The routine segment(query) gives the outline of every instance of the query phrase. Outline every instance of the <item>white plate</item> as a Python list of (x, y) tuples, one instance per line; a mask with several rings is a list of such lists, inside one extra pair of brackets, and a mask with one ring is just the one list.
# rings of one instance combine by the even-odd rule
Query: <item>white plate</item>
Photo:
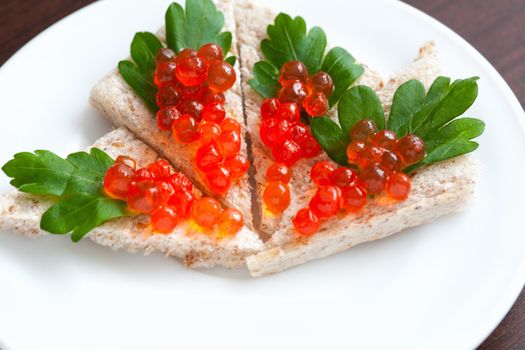
[[(432, 38), (438, 46), (445, 73), (453, 77), (480, 76), (480, 96), (467, 115), (484, 118), (488, 126), (476, 155), (483, 165), (476, 199), (467, 211), (376, 243), (363, 245), (341, 254), (263, 279), (249, 279), (245, 271), (190, 271), (176, 261), (159, 256), (146, 257), (120, 252), (116, 253), (85, 240), (75, 246), (67, 237), (52, 237), (31, 241), (7, 232), (0, 234), (0, 341), (8, 349), (108, 349), (213, 348), (248, 349), (292, 348), (307, 349), (472, 349), (499, 323), (517, 296), (525, 279), (525, 236), (523, 232), (524, 165), (524, 113), (508, 86), (487, 61), (466, 42), (435, 20), (400, 2), (384, 0), (307, 2), (299, 0), (275, 1), (264, 1), (285, 12), (306, 17), (308, 25), (322, 24), (332, 42), (345, 46), (357, 57), (387, 74), (401, 68), (414, 57), (420, 44)], [(134, 31), (154, 30), (161, 25), (168, 2), (103, 1), (87, 7), (46, 30), (14, 56), (0, 71), (0, 91), (2, 111), (0, 162), (5, 163), (17, 150), (51, 149), (63, 155), (86, 146), (110, 129), (110, 125), (87, 104), (90, 88), (126, 54)], [(4, 176), (0, 189), (7, 192), (8, 182)]]

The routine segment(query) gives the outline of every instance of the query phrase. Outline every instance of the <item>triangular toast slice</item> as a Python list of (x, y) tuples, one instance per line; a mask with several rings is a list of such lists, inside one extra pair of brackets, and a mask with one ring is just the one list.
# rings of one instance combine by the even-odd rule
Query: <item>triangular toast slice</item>
[[(262, 196), (265, 186), (265, 176), (266, 170), (273, 162), (270, 151), (262, 142), (259, 135), (260, 119), (260, 108), (263, 98), (259, 95), (249, 86), (248, 82), (253, 76), (253, 66), (263, 58), (260, 48), (261, 41), (267, 37), (266, 30), (268, 25), (273, 23), (276, 14), (268, 8), (259, 6), (249, 1), (239, 1), (235, 8), (235, 15), (238, 31), (237, 35), (239, 48), (244, 104), (248, 131), (250, 135), (255, 172), (255, 189), (257, 196), (255, 221), (259, 223), (258, 228), (264, 237), (270, 237), (269, 245), (279, 245), (289, 241), (288, 234), (283, 238), (280, 232), (283, 228), (288, 228), (291, 224), (291, 220), (298, 209), (293, 203), (297, 203), (301, 197), (309, 194), (308, 190), (312, 188), (310, 181), (309, 172), (312, 166), (319, 161), (328, 159), (325, 153), (313, 159), (302, 159), (293, 166), (290, 188), (292, 205), (281, 215), (273, 214), (264, 210), (264, 206), (262, 202)], [(368, 86), (377, 91), (383, 88), (383, 81), (381, 75), (375, 70), (364, 65), (365, 73), (354, 83)]]
[[(130, 86), (125, 82), (118, 71), (114, 71), (104, 78), (93, 88), (90, 101), (93, 106), (100, 111), (116, 125), (120, 127), (125, 127), (135, 134), (138, 138), (154, 149), (165, 158), (178, 170), (186, 174), (201, 191), (210, 194), (202, 176), (197, 171), (194, 166), (194, 155), (197, 147), (193, 144), (185, 145), (175, 142), (171, 136), (171, 132), (162, 131), (157, 127), (155, 116), (132, 90)], [(224, 205), (238, 209), (243, 215), (246, 226), (252, 227), (251, 189), (248, 174), (237, 180), (227, 192), (218, 198)], [(247, 157), (247, 146), (246, 146), (242, 97), (242, 93), (240, 85), (240, 73), (236, 64), (237, 82), (225, 95), (227, 116), (235, 119), (242, 126), (241, 137), (241, 153)], [(223, 12), (225, 19), (224, 31), (231, 31), (233, 37), (232, 42), (231, 54), (238, 56), (234, 15), (234, 1), (223, 0), (216, 3), (217, 8)], [(162, 28), (157, 34), (162, 42), (164, 39), (164, 31)]]
[[(145, 215), (112, 220), (92, 230), (87, 236), (95, 243), (115, 249), (124, 249), (131, 252), (142, 251), (146, 254), (157, 252), (170, 256), (181, 258), (188, 267), (211, 267), (217, 265), (231, 268), (243, 265), (245, 257), (263, 249), (264, 246), (257, 234), (244, 226), (235, 236), (219, 240), (199, 232), (198, 226), (190, 221), (180, 223), (173, 232), (167, 235), (161, 234), (152, 234), (148, 226), (148, 219)], [(49, 234), (40, 229), (40, 220), (44, 211), (48, 209), (52, 202), (44, 197), (31, 195), (14, 190), (0, 197), (0, 229), (7, 231), (15, 231), (30, 237), (38, 237)], [(160, 157), (156, 152), (138, 139), (126, 129), (120, 128), (111, 132), (95, 142), (94, 146), (103, 150), (114, 159), (120, 155), (128, 155), (136, 159), (139, 166), (147, 165)], [(194, 195), (198, 197), (202, 195), (199, 190), (194, 189)]]
[[(261, 97), (249, 86), (248, 81), (251, 77), (254, 64), (262, 58), (259, 47), (261, 40), (266, 37), (266, 27), (273, 22), (275, 15), (272, 11), (244, 1), (236, 7), (236, 18), (239, 26), (243, 25), (243, 30), (238, 32), (238, 37), (246, 118), (252, 142), (252, 150), (255, 160), (255, 183), (260, 213), (260, 230), (272, 237), (266, 242), (269, 249), (248, 258), (247, 265), (254, 277), (278, 272), (308, 261), (328, 256), (362, 243), (382, 238), (411, 227), (426, 223), (446, 214), (460, 210), (464, 207), (474, 191), (475, 163), (470, 157), (466, 156), (450, 160), (421, 169), (412, 177), (412, 190), (408, 200), (398, 203), (387, 203), (369, 202), (359, 214), (341, 214), (324, 222), (318, 232), (307, 240), (297, 239), (292, 226), (292, 219), (298, 210), (307, 206), (315, 191), (310, 179), (309, 173), (312, 165), (319, 160), (329, 160), (325, 154), (313, 159), (300, 161), (292, 167), (292, 178), (289, 185), (292, 200), (289, 207), (281, 216), (265, 212), (262, 197), (265, 185), (265, 171), (273, 162), (269, 150), (260, 142), (259, 131)], [(390, 110), (393, 94), (400, 85), (410, 79), (419, 79), (427, 89), (440, 72), (434, 43), (428, 43), (422, 47), (416, 60), (400, 72), (390, 78), (384, 87), (379, 75), (365, 66), (365, 73), (355, 84), (368, 85), (378, 93), (386, 113)]]

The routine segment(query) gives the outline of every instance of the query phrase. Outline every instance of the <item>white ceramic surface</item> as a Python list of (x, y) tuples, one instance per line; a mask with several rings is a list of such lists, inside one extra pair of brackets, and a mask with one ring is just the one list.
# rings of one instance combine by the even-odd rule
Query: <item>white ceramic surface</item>
[[(321, 2), (260, 0), (289, 14), (303, 15), (309, 25), (322, 25), (332, 42), (347, 48), (357, 57), (386, 75), (406, 65), (416, 54), (420, 44), (431, 39), (437, 43), (445, 73), (455, 78), (480, 75), (480, 97), (467, 115), (485, 119), (487, 127), (475, 156), (483, 163), (476, 198), (467, 211), (407, 232), (266, 278), (250, 279), (246, 271), (195, 271), (184, 268), (179, 262), (159, 256), (146, 257), (120, 252), (116, 253), (85, 240), (75, 245), (66, 237), (51, 237), (32, 241), (8, 232), (0, 233), (0, 342), (2, 349), (214, 349), (472, 349), (486, 337), (508, 311), (525, 281), (525, 241), (522, 200), (525, 196), (524, 131), (525, 114), (508, 86), (484, 58), (461, 38), (433, 19), (400, 2), (388, 0), (360, 1), (325, 0)], [(0, 163), (5, 163), (17, 150), (51, 149), (63, 155), (89, 145), (112, 127), (87, 104), (90, 88), (127, 54), (133, 32), (160, 27), (168, 1), (128, 1), (110, 0), (90, 5), (47, 29), (17, 53), (0, 70), (0, 95), (2, 117)], [(8, 191), (8, 178), (2, 177), (0, 191)]]

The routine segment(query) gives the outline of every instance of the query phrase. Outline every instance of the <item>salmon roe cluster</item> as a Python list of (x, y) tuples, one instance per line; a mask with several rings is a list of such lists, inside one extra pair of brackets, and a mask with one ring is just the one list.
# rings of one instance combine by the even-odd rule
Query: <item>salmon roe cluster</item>
[(138, 169), (135, 159), (125, 156), (119, 156), (105, 174), (103, 182), (104, 191), (109, 197), (126, 201), (129, 209), (133, 213), (149, 215), (152, 229), (155, 233), (170, 234), (180, 222), (192, 219), (202, 228), (209, 230), (218, 225), (220, 234), (224, 236), (233, 235), (243, 227), (243, 216), (235, 209), (222, 209), (221, 205), (214, 199), (207, 197), (196, 198), (192, 192), (193, 186), (190, 180), (184, 175), (175, 171), (167, 161), (160, 160)]
[[(288, 186), (291, 171), (289, 168), (302, 158), (312, 158), (320, 154), (321, 149), (318, 143), (311, 133), (309, 127), (300, 121), (302, 112), (313, 117), (322, 116), (328, 111), (329, 106), (328, 97), (333, 93), (333, 82), (330, 76), (324, 72), (320, 72), (310, 75), (305, 65), (299, 61), (291, 61), (284, 64), (280, 71), (279, 81), (282, 86), (278, 94), (278, 98), (270, 98), (263, 101), (260, 110), (261, 115), (260, 136), (263, 143), (271, 149), (273, 158), (277, 163), (273, 164), (268, 170), (266, 178), (268, 182), (263, 195), (264, 202), (268, 210), (274, 213), (282, 213), (288, 206), (290, 202), (290, 192)], [(276, 177), (282, 176), (281, 171), (287, 174), (284, 179)]]
[(398, 201), (405, 200), (409, 195), (411, 184), (410, 178), (402, 170), (424, 159), (426, 155), (424, 142), (417, 135), (409, 134), (398, 139), (395, 133), (389, 130), (378, 130), (373, 121), (366, 119), (358, 122), (350, 131), (350, 137), (352, 141), (347, 148), (347, 154), (349, 162), (355, 169), (348, 167), (335, 168), (333, 164), (327, 161), (318, 162), (312, 167), (310, 175), (312, 180), (318, 187), (307, 208), (300, 209), (293, 220), (294, 229), (301, 235), (308, 236), (317, 232), (322, 220), (336, 215), (342, 208), (348, 212), (358, 212), (366, 205), (369, 196), (376, 196), (384, 194), (392, 200)]
[(157, 113), (157, 125), (161, 130), (172, 131), (173, 138), (178, 142), (184, 144), (199, 144), (195, 157), (196, 166), (202, 174), (209, 189), (216, 194), (223, 194), (228, 190), (233, 182), (248, 171), (250, 161), (240, 153), (241, 143), (241, 127), (235, 119), (226, 116), (224, 93), (232, 87), (236, 80), (236, 73), (232, 66), (224, 61), (223, 49), (218, 45), (211, 43), (202, 46), (199, 50), (185, 49), (176, 54), (170, 48), (161, 48), (156, 55), (156, 69), (154, 75), (154, 83), (158, 88), (156, 99), (159, 109)]

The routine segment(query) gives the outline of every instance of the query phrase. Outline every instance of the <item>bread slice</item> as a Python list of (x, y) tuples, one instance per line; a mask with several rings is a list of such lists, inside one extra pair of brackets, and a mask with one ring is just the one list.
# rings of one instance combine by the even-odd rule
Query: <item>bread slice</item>
[[(280, 215), (273, 214), (265, 210), (262, 201), (262, 194), (266, 185), (265, 176), (266, 170), (273, 162), (270, 151), (262, 142), (259, 135), (261, 97), (247, 83), (253, 77), (252, 72), (255, 63), (263, 59), (260, 49), (260, 43), (266, 36), (267, 26), (273, 22), (276, 14), (272, 10), (257, 5), (249, 1), (239, 1), (235, 7), (235, 16), (237, 23), (237, 33), (240, 57), (242, 84), (244, 99), (244, 106), (248, 131), (250, 136), (255, 172), (254, 177), (257, 202), (255, 208), (255, 220), (258, 224), (257, 228), (261, 231), (263, 237), (270, 238), (268, 245), (279, 245), (288, 242), (290, 237), (284, 237), (279, 233), (283, 227), (290, 227), (291, 219), (298, 209), (293, 203), (298, 203), (308, 193), (311, 188), (309, 173), (310, 168), (318, 161), (328, 159), (325, 153), (313, 159), (302, 159), (293, 167), (292, 178), (289, 185), (292, 205), (286, 211)], [(378, 92), (383, 86), (383, 80), (378, 72), (364, 65), (366, 71), (355, 84), (367, 85)]]
[[(262, 250), (264, 246), (257, 234), (245, 227), (234, 237), (217, 240), (200, 232), (198, 226), (190, 221), (179, 224), (170, 235), (152, 234), (148, 227), (148, 216), (138, 216), (117, 219), (106, 223), (92, 230), (87, 236), (95, 243), (115, 249), (125, 249), (131, 252), (143, 251), (146, 255), (153, 252), (160, 252), (168, 256), (174, 256), (182, 259), (187, 266), (196, 268), (201, 267), (224, 266), (229, 268), (242, 266), (246, 256)], [(0, 197), (0, 230), (5, 231), (15, 231), (30, 237), (38, 237), (49, 234), (39, 228), (40, 219), (45, 210), (52, 204), (51, 200), (42, 196), (37, 196), (26, 194), (15, 190)], [(126, 129), (117, 129), (98, 140), (94, 145), (108, 153), (113, 159), (120, 155), (129, 155), (135, 158), (139, 165), (146, 165), (156, 160), (159, 154), (137, 139)], [(200, 191), (195, 189), (194, 194), (198, 197), (202, 196)]]
[[(174, 167), (188, 176), (199, 189), (205, 193), (210, 194), (202, 176), (194, 167), (194, 155), (196, 151), (196, 146), (179, 144), (172, 139), (171, 132), (161, 131), (156, 124), (155, 116), (132, 90), (117, 71), (113, 71), (99, 82), (92, 90), (90, 101), (93, 106), (100, 111), (117, 126), (127, 128), (143, 141), (172, 163)], [(247, 227), (253, 227), (252, 222), (251, 189), (248, 173), (235, 183), (228, 192), (218, 198), (224, 205), (237, 208), (243, 215)], [(225, 94), (227, 115), (238, 121), (243, 128), (241, 132), (242, 136), (241, 152), (247, 156), (246, 140), (244, 136), (246, 130), (243, 112), (242, 95), (240, 84), (240, 74), (236, 64), (237, 80), (234, 86)], [(222, 0), (217, 2), (217, 6), (225, 15), (225, 25), (224, 30), (232, 32), (233, 36), (231, 54), (238, 55), (234, 15), (234, 2), (229, 0)], [(164, 29), (158, 31), (159, 39), (164, 40)]]
[[(444, 215), (462, 210), (473, 195), (477, 170), (476, 162), (469, 156), (463, 156), (423, 168), (415, 172), (412, 177), (412, 189), (408, 199), (401, 202), (393, 203), (380, 198), (370, 203), (360, 212), (356, 214), (341, 213), (337, 218), (328, 220), (321, 225), (320, 231), (306, 241), (298, 241), (288, 223), (292, 219), (288, 216), (278, 228), (268, 245), (274, 247), (249, 257), (246, 262), (252, 276), (260, 276), (278, 272), (308, 261), (328, 256), (352, 247), (358, 244), (383, 238), (408, 228), (428, 223)], [(427, 90), (440, 71), (434, 43), (427, 43), (420, 49), (418, 57), (404, 69), (390, 78), (379, 94), (385, 110), (389, 111), (394, 93), (398, 86), (410, 79), (421, 80)], [(291, 206), (293, 212), (307, 205), (314, 191), (309, 182), (307, 171), (303, 171), (302, 176), (305, 182), (303, 194), (295, 199)]]
[(412, 190), (408, 200), (392, 204), (375, 203), (367, 206), (358, 214), (340, 214), (337, 218), (329, 220), (322, 224), (320, 231), (314, 235), (307, 241), (294, 240), (281, 246), (277, 246), (248, 257), (246, 262), (252, 276), (257, 277), (278, 272), (311, 260), (322, 258), (345, 250), (358, 244), (383, 238), (408, 228), (428, 223), (446, 214), (462, 210), (473, 194), (475, 182), (472, 175), (476, 170), (476, 164), (471, 157), (464, 156), (425, 168), (417, 172), (412, 178)]

